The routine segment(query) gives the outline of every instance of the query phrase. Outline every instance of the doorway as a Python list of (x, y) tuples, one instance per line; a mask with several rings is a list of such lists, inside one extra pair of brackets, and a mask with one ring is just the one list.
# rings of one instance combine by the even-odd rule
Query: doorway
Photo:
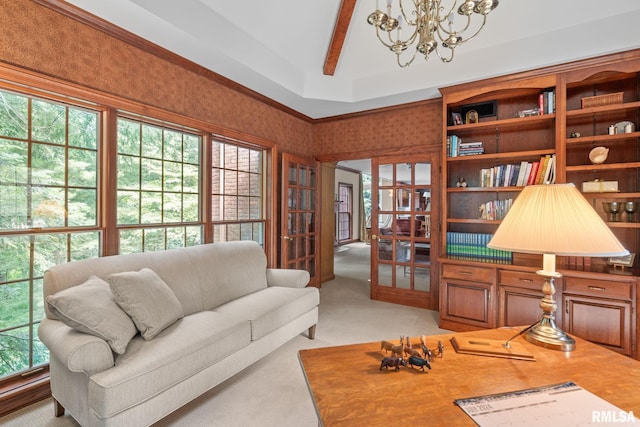
[(372, 214), (361, 216), (361, 232), (354, 238), (368, 244), (370, 250), (369, 269), (370, 297), (374, 299), (434, 310), (438, 310), (438, 270), (431, 267), (431, 260), (437, 253), (437, 229), (432, 230), (432, 222), (437, 223), (432, 214), (438, 212), (431, 200), (437, 200), (438, 186), (437, 175), (439, 160), (438, 153), (415, 154), (408, 162), (406, 155), (373, 158), (369, 160), (357, 160), (338, 163), (338, 167), (344, 167), (371, 177), (353, 195), (354, 201), (364, 193), (371, 197), (362, 210)]

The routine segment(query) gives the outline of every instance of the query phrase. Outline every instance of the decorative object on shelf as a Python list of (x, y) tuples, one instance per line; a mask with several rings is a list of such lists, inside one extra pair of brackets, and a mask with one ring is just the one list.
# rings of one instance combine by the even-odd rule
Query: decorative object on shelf
[(638, 202), (636, 201), (626, 201), (624, 205), (624, 209), (627, 214), (627, 222), (634, 222), (634, 214), (638, 209)]
[(478, 123), (478, 119), (479, 120), (477, 111), (473, 110), (469, 110), (466, 114), (466, 124), (469, 124)]
[(461, 125), (463, 124), (462, 119), (462, 117), (460, 113), (453, 112), (452, 115), (452, 121), (453, 125)]
[[(454, 49), (472, 39), (479, 33), (486, 23), (487, 15), (498, 6), (499, 0), (453, 0), (450, 8), (446, 9), (441, 0), (415, 0), (411, 2), (411, 7), (405, 7), (403, 0), (399, 0), (399, 15), (392, 14), (392, 0), (386, 0), (386, 14), (376, 4), (376, 11), (370, 14), (367, 19), (368, 23), (375, 27), (376, 35), (382, 44), (395, 53), (398, 65), (403, 68), (409, 66), (420, 52), (427, 61), (430, 53), (435, 52), (443, 62), (451, 62), (454, 55)], [(413, 55), (405, 62), (401, 62), (400, 56), (413, 42), (417, 42)], [(438, 49), (439, 44), (444, 48), (449, 49), (449, 56), (443, 56)], [(467, 30), (471, 30), (471, 35), (463, 38), (462, 34), (467, 34)], [(480, 15), (480, 20), (472, 20), (473, 15)], [(456, 13), (459, 17), (455, 18)]]
[(618, 187), (618, 181), (606, 181), (599, 179), (595, 179), (597, 180), (583, 182), (582, 187), (582, 193), (594, 193), (615, 192), (619, 192)]
[(578, 138), (582, 135), (581, 134), (580, 132), (575, 132), (571, 133), (569, 137), (572, 138)]
[(594, 164), (601, 164), (605, 162), (608, 156), (609, 150), (609, 149), (603, 146), (599, 146), (594, 148), (590, 151), (589, 156), (590, 161)]
[(467, 183), (465, 178), (463, 177), (459, 177), (457, 183), (456, 182), (456, 187), (460, 187), (462, 188), (467, 187)]
[(516, 117), (520, 118), (524, 117), (537, 116), (541, 114), (539, 108), (534, 108), (532, 109), (520, 110), (516, 113)]
[(607, 263), (615, 268), (619, 268), (623, 269), (627, 267), (631, 268), (633, 265), (635, 257), (635, 253), (631, 253), (625, 256), (613, 257), (609, 258)]
[(617, 202), (615, 201), (613, 202), (603, 202), (603, 206), (605, 210), (606, 211), (611, 214), (611, 220), (612, 222), (616, 222), (618, 221), (617, 216), (617, 214), (621, 212), (622, 208), (622, 206), (621, 202)]
[(575, 340), (569, 336), (555, 324), (555, 316), (557, 305), (554, 299), (555, 289), (554, 280), (562, 275), (556, 271), (556, 255), (565, 256), (591, 256), (606, 257), (625, 256), (629, 254), (598, 214), (574, 185), (568, 184), (534, 185), (525, 187), (515, 200), (509, 212), (499, 226), (487, 246), (494, 249), (543, 255), (543, 269), (536, 272), (544, 278), (543, 290), (544, 296), (540, 304), (543, 313), (542, 318), (528, 329), (523, 335), (527, 341), (547, 348), (564, 351), (572, 351), (575, 347)]
[[(617, 134), (630, 133), (635, 132), (635, 125), (633, 122), (629, 121), (622, 121), (616, 123), (612, 125), (613, 127), (613, 134)], [(611, 131), (610, 134), (612, 134)]]
[(581, 99), (581, 106), (583, 109), (586, 108), (622, 103), (623, 101), (623, 92), (617, 92), (615, 93), (586, 97)]

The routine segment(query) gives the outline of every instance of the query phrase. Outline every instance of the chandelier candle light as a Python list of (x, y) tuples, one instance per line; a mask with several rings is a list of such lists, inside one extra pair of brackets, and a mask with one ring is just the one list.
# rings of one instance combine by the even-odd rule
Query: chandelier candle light
[[(441, 6), (442, 0), (411, 0), (413, 9), (404, 9), (403, 0), (398, 0), (400, 13), (395, 19), (392, 14), (392, 0), (386, 0), (386, 13), (380, 10), (377, 0), (376, 11), (368, 15), (367, 22), (375, 27), (377, 36), (381, 43), (396, 54), (398, 65), (403, 68), (409, 66), (413, 61), (418, 53), (423, 54), (426, 61), (433, 50), (443, 62), (451, 62), (454, 55), (454, 49), (475, 37), (482, 29), (486, 23), (487, 15), (498, 6), (498, 0), (454, 0), (449, 10), (445, 12), (445, 7)], [(417, 40), (416, 49), (410, 59), (403, 63), (400, 57), (405, 50)], [(438, 49), (439, 44), (450, 51), (445, 57)], [(481, 21), (471, 19), (477, 15), (481, 16)], [(469, 36), (462, 37), (468, 31), (475, 31)], [(405, 39), (401, 39), (403, 35), (409, 36)], [(456, 14), (460, 16), (456, 21)]]
[(557, 306), (553, 296), (555, 292), (554, 279), (562, 276), (556, 270), (556, 256), (586, 256), (603, 257), (624, 256), (629, 254), (595, 210), (573, 184), (568, 184), (534, 185), (525, 187), (518, 196), (487, 246), (491, 248), (523, 253), (543, 254), (543, 269), (536, 272), (544, 278), (543, 290), (544, 296), (539, 305), (543, 311), (542, 319), (521, 331), (527, 341), (548, 348), (564, 351), (573, 351), (576, 341), (555, 325), (555, 314)]

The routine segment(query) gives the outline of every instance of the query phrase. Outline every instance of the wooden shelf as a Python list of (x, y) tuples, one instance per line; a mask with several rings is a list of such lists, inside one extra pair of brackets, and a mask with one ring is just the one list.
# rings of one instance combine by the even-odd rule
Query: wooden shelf
[(506, 119), (502, 119), (469, 124), (447, 126), (447, 131), (451, 133), (472, 131), (482, 129), (490, 129), (494, 128), (501, 129), (525, 126), (534, 126), (532, 125), (551, 123), (555, 121), (556, 114), (547, 114), (543, 115), (523, 117), (517, 117)]
[(616, 104), (612, 104), (595, 107), (581, 109), (579, 110), (570, 110), (566, 111), (566, 115), (567, 119), (577, 117), (585, 116), (589, 116), (602, 113), (606, 113), (620, 111), (631, 110), (640, 108), (640, 101), (635, 101), (637, 102), (632, 102)]
[(501, 192), (517, 192), (521, 191), (523, 187), (519, 186), (520, 187), (512, 186), (506, 187), (448, 187), (446, 192), (453, 193), (478, 192), (486, 192), (490, 193)]
[(476, 224), (496, 224), (496, 225), (501, 223), (501, 220), (488, 220), (484, 219), (454, 218), (447, 218), (446, 222), (451, 223), (455, 223)]
[(525, 160), (526, 159), (532, 159), (539, 160), (539, 158), (548, 154), (555, 154), (555, 149), (544, 149), (540, 150), (533, 150), (514, 152), (492, 153), (464, 156), (450, 157), (446, 158), (448, 162), (454, 162), (477, 161), (519, 159)]
[(640, 168), (640, 162), (628, 162), (624, 163), (600, 164), (596, 165), (590, 164), (591, 165), (586, 165), (566, 166), (566, 172), (593, 171), (619, 170), (628, 169), (633, 169)]
[(564, 142), (568, 145), (576, 145), (592, 143), (612, 143), (623, 142), (628, 140), (635, 139), (640, 137), (640, 132), (634, 132), (630, 133), (626, 133), (613, 135), (609, 135), (583, 136), (576, 138), (566, 138)]
[(640, 198), (640, 192), (630, 192), (626, 193), (616, 192), (585, 192), (587, 193), (582, 193), (585, 198), (590, 199), (614, 198), (618, 199)]

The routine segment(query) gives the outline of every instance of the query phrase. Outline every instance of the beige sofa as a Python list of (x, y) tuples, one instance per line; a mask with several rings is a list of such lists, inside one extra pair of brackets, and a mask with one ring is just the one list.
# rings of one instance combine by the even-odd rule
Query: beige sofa
[(140, 426), (152, 424), (253, 363), (304, 331), (313, 339), (318, 316), (319, 290), (308, 286), (309, 274), (301, 270), (267, 269), (265, 253), (257, 243), (244, 241), (212, 244), (164, 251), (112, 256), (73, 262), (52, 267), (44, 274), (45, 317), (39, 328), (39, 338), (50, 349), (50, 375), (56, 415), (62, 415), (65, 410), (83, 426)]

